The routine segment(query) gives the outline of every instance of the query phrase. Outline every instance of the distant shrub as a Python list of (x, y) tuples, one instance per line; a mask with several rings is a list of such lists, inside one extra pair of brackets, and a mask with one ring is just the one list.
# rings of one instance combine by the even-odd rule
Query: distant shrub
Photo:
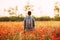
[(41, 16), (43, 17), (36, 18), (36, 20), (41, 21), (50, 21), (52, 19), (48, 16)]
[(60, 17), (54, 17), (55, 22), (56, 21), (60, 21)]

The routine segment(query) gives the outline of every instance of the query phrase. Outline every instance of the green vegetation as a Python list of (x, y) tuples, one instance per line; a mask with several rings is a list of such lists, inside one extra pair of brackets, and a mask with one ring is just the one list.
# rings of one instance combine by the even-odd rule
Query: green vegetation
[[(60, 17), (58, 16), (53, 17), (55, 18), (51, 18), (48, 16), (44, 16), (42, 17), (36, 17), (38, 18), (34, 17), (33, 18), (37, 21), (60, 21)], [(0, 17), (0, 21), (23, 21), (25, 17), (20, 17), (13, 16), (9, 17)]]
[(23, 21), (24, 19), (24, 17), (18, 17), (12, 16), (10, 17), (0, 17), (0, 21)]

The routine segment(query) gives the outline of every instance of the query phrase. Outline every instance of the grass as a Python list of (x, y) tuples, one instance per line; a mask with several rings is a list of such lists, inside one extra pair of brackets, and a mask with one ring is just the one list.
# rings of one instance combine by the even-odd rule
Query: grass
[(23, 27), (24, 23), (22, 22), (0, 22), (0, 40), (60, 40), (60, 22), (58, 21), (36, 21), (35, 24), (35, 30), (27, 32), (28, 33), (24, 33), (24, 25)]

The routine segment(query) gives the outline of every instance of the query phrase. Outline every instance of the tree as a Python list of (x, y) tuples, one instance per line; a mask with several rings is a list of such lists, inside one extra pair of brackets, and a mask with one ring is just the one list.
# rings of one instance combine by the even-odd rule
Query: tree
[(16, 14), (18, 10), (18, 6), (17, 6), (14, 8), (10, 7), (9, 9), (5, 9), (3, 10), (7, 12), (12, 16), (14, 15), (17, 16)]
[(59, 3), (57, 2), (56, 2), (54, 7), (54, 11), (57, 11), (57, 14), (54, 16), (59, 17), (59, 8), (57, 4)]
[(27, 1), (27, 5), (25, 5), (24, 10), (25, 11), (33, 11), (33, 5), (30, 5), (29, 0)]

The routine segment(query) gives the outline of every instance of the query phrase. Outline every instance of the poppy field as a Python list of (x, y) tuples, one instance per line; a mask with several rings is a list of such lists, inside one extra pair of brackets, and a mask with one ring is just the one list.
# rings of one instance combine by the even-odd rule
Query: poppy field
[(60, 40), (60, 21), (36, 21), (35, 24), (35, 29), (33, 31), (29, 31), (25, 33), (24, 30), (24, 22), (0, 22), (0, 40)]

